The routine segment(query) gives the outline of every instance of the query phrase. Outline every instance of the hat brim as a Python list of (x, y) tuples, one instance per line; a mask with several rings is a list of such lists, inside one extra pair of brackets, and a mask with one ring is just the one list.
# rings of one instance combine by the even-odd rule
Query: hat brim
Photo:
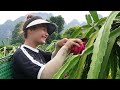
[(38, 19), (33, 21), (29, 24), (28, 25), (26, 28), (27, 28), (37, 25), (42, 24), (46, 24), (48, 28), (47, 27), (48, 33), (50, 36), (56, 29), (57, 31), (57, 26), (54, 24), (42, 19)]
[(50, 35), (57, 30), (57, 26), (54, 24), (50, 23), (46, 23), (48, 27), (47, 29), (48, 31), (49, 36)]

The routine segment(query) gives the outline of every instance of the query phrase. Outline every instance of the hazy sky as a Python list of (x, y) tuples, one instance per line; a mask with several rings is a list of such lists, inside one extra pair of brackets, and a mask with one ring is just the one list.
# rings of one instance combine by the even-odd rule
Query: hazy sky
[[(40, 12), (52, 13), (54, 16), (61, 15), (64, 17), (66, 23), (68, 23), (72, 20), (75, 19), (79, 20), (79, 22), (85, 21), (85, 15), (90, 13), (88, 12), (90, 11), (0, 11), (0, 24), (3, 24), (6, 20), (11, 19), (9, 20), (14, 20), (21, 16), (23, 16), (31, 13)], [(111, 11), (98, 11), (98, 14), (100, 14), (104, 17), (109, 15)]]

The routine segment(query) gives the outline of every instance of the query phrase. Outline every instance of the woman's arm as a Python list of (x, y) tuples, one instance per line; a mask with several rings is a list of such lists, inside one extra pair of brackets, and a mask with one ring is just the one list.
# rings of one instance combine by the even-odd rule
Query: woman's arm
[(65, 60), (65, 59), (69, 53), (71, 46), (75, 45), (79, 47), (81, 46), (77, 43), (81, 43), (81, 40), (79, 39), (71, 39), (67, 41), (64, 46), (61, 47), (61, 48), (52, 60), (51, 60), (47, 63), (45, 65), (43, 69), (42, 67), (42, 70), (40, 78), (43, 79), (51, 79), (53, 76), (60, 68), (63, 64)]
[(68, 39), (67, 38), (63, 38), (63, 39), (58, 41), (58, 42), (55, 43), (55, 49), (52, 53), (51, 59), (53, 59), (62, 46), (66, 43)]
[(39, 78), (44, 79), (51, 79), (52, 77), (58, 70), (63, 64), (67, 55), (68, 55), (69, 51), (67, 47), (63, 46), (58, 52), (55, 57), (46, 64), (45, 65), (44, 69), (41, 74), (41, 77)]

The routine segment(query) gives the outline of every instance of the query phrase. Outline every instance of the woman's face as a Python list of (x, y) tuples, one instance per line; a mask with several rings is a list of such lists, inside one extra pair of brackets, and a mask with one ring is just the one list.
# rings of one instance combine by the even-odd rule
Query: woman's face
[(47, 31), (47, 26), (45, 24), (44, 26), (40, 26), (35, 29), (36, 30), (31, 30), (30, 33), (32, 35), (30, 35), (33, 41), (34, 40), (36, 43), (43, 44), (45, 43), (47, 38), (48, 38), (49, 35)]

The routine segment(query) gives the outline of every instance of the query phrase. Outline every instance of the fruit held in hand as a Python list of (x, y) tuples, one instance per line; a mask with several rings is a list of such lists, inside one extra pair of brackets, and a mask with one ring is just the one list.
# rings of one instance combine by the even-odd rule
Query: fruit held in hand
[(80, 47), (74, 46), (71, 48), (71, 53), (75, 54), (74, 55), (82, 53), (82, 52), (85, 48), (86, 42), (87, 44), (87, 40), (88, 39), (84, 38), (80, 40), (84, 41), (82, 42), (84, 43), (80, 44)]
[(85, 48), (85, 44), (83, 43), (84, 44), (80, 44), (80, 47), (74, 46), (71, 48), (71, 53), (75, 54), (73, 55), (80, 54)]

